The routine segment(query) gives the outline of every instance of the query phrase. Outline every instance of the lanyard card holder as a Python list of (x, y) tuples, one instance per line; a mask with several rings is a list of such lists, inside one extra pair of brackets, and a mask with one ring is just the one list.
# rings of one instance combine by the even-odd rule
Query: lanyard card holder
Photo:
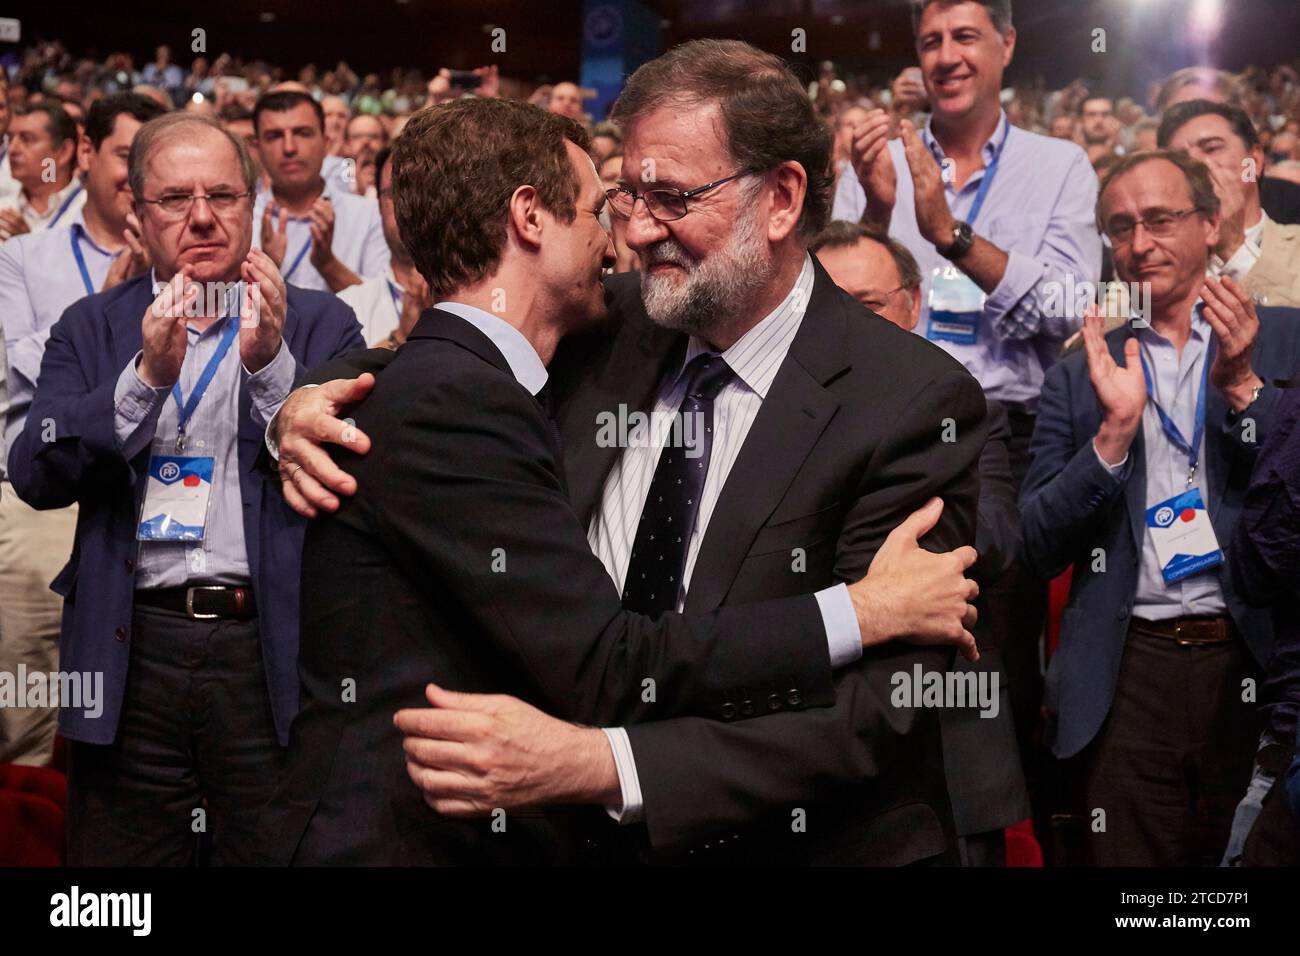
[(952, 264), (936, 266), (933, 274), (929, 299), (929, 314), (926, 337), (931, 341), (967, 345), (976, 345), (979, 320), (982, 315), (986, 299), (985, 293), (966, 275)]

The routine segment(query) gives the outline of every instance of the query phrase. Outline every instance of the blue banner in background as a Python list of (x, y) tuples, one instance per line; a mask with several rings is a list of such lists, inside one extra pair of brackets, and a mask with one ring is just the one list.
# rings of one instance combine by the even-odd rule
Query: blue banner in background
[(661, 53), (660, 18), (656, 13), (635, 0), (585, 0), (583, 16), (583, 49), (580, 86), (595, 91), (596, 97), (583, 105), (595, 123), (602, 121), (621, 90), (625, 78), (639, 66)]

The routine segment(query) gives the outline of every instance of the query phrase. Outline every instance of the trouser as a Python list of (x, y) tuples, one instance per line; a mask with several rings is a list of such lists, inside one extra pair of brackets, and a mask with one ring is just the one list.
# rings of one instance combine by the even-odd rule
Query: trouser
[(1242, 700), (1244, 680), (1259, 678), (1258, 668), (1240, 640), (1191, 646), (1147, 633), (1136, 618), (1130, 625), (1114, 699), (1098, 736), (1073, 763), (1082, 777), (1083, 819), (1091, 863), (1106, 866), (1163, 866), (1216, 865), (1227, 847), (1234, 812), (1249, 784), (1261, 722), (1257, 703)]
[(958, 842), (961, 867), (988, 867), (1001, 868), (1006, 866), (1006, 830), (998, 830), (959, 837)]
[(1234, 815), (1230, 838), (1222, 862), (1222, 866), (1294, 866), (1300, 863), (1300, 826), (1287, 800), (1285, 776), (1293, 754), (1293, 748), (1268, 729), (1261, 738), (1249, 786)]
[(253, 835), (257, 816), (277, 784), (284, 756), (274, 728), (257, 620), (193, 620), (181, 613), (137, 605), (134, 612), (128, 677), (117, 734), (112, 745), (72, 743), (69, 785), (69, 865), (187, 865), (195, 861), (201, 836), (210, 836), (214, 864), (244, 864), (256, 859)]
[[(78, 506), (39, 512), (22, 501), (8, 482), (0, 482), (0, 670), (16, 681), (23, 665), (26, 674), (50, 674), (58, 669), (58, 644), (61, 627), (62, 599), (48, 588), (71, 556)], [(0, 707), (0, 763), (47, 765), (51, 760), (57, 726), (57, 707)]]
[[(1046, 779), (1052, 763), (1040, 734), (1043, 691), (1043, 629), (1047, 611), (1047, 583), (1017, 555), (1008, 571), (983, 590), (981, 613), (989, 631), (997, 635), (1002, 651), (1004, 672), (1021, 760), (1036, 830), (1045, 849), (1051, 844), (1047, 837), (1051, 809), (1046, 798)], [(1008, 420), (1012, 435), (1010, 446), (1012, 472), (1018, 497), (1030, 464), (1029, 446), (1037, 416), (1008, 409)]]

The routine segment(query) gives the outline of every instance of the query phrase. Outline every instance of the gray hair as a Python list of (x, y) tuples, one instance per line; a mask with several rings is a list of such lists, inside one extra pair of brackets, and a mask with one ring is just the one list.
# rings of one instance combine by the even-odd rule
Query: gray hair
[(130, 149), (128, 161), (128, 175), (130, 188), (136, 201), (144, 200), (144, 178), (146, 165), (153, 151), (165, 142), (182, 135), (195, 126), (212, 129), (220, 134), (229, 142), (237, 157), (246, 191), (255, 192), (256, 169), (243, 141), (229, 132), (218, 120), (207, 115), (177, 111), (165, 114), (147, 122), (137, 132)]

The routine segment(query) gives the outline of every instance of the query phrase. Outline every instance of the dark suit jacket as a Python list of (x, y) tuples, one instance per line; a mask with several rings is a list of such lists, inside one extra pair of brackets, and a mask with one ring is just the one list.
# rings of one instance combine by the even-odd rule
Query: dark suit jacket
[[(13, 443), (8, 474), (20, 497), (37, 509), (81, 504), (72, 558), (51, 586), (64, 600), (60, 657), (63, 670), (104, 673), (104, 711), (99, 718), (87, 718), (81, 709), (64, 708), (59, 716), (62, 735), (88, 743), (109, 744), (116, 734), (130, 655), (138, 510), (134, 489), (148, 467), (149, 449), (130, 461), (123, 460), (114, 435), (114, 390), (120, 374), (142, 346), (141, 320), (154, 298), (148, 274), (106, 292), (88, 296), (71, 305), (52, 329), (42, 362), (40, 380), (25, 429)], [(238, 440), (239, 475), (244, 511), (236, 520), (243, 520), (253, 587), (258, 600), (263, 656), (277, 731), (284, 744), (297, 706), (298, 564), (304, 524), (282, 501), (278, 483), (269, 488), (254, 466), (263, 445), (263, 432), (251, 418), (249, 392), (241, 389)], [(283, 340), (302, 371), (363, 344), (353, 311), (333, 296), (290, 286)], [(53, 420), (56, 442), (43, 442), (46, 420)]]
[[(703, 540), (685, 606), (691, 614), (775, 596), (805, 593), (862, 577), (888, 532), (933, 495), (945, 498), (945, 513), (926, 544), (942, 551), (974, 542), (979, 458), (986, 434), (984, 396), (972, 376), (940, 350), (863, 309), (816, 265), (816, 278), (804, 320), (735, 462)], [(953, 833), (936, 712), (892, 706), (893, 674), (950, 667), (952, 653), (894, 643), (868, 652), (859, 664), (837, 673), (833, 708), (790, 713), (778, 687), (751, 686), (730, 701), (739, 712), (769, 713), (756, 721), (685, 719), (636, 724), (628, 729), (645, 803), (645, 831), (651, 848), (678, 860), (750, 863), (794, 862), (904, 864), (938, 857), (952, 849)], [(597, 414), (623, 404), (649, 412), (662, 376), (680, 366), (687, 337), (652, 325), (642, 308), (635, 274), (606, 280), (612, 321), (601, 337), (567, 342), (552, 369), (570, 385), (560, 415), (572, 501), (584, 525), (589, 523), (618, 452), (595, 442)], [(806, 833), (791, 828), (799, 810), (806, 814)], [(948, 419), (955, 427), (955, 442), (941, 440)], [(804, 570), (793, 560), (795, 548), (804, 549)]]
[[(1140, 430), (1131, 449), (1132, 465), (1125, 480), (1115, 481), (1097, 460), (1092, 443), (1102, 417), (1089, 377), (1085, 351), (1065, 357), (1047, 374), (1031, 449), (1033, 459), (1021, 496), (1023, 532), (1027, 563), (1048, 579), (1074, 566), (1070, 599), (1062, 618), (1060, 644), (1047, 674), (1045, 701), (1055, 720), (1052, 749), (1062, 759), (1078, 753), (1093, 739), (1106, 717), (1113, 697), (1137, 585), (1147, 502), (1143, 435)], [(1240, 514), (1243, 496), (1259, 448), (1273, 424), (1279, 390), (1270, 383), (1247, 415), (1234, 422), (1221, 392), (1211, 386), (1207, 398), (1205, 452), (1211, 520), (1219, 543), (1229, 549)], [(1261, 331), (1253, 353), (1255, 370), (1265, 381), (1290, 378), (1300, 366), (1300, 311), (1259, 308)], [(1274, 653), (1273, 630), (1267, 612), (1247, 606), (1237, 594), (1226, 565), (1217, 568), (1227, 607), (1253, 656), (1263, 667)], [(1124, 342), (1134, 329), (1128, 323), (1107, 335), (1107, 345), (1117, 362), (1123, 364)], [(1104, 549), (1105, 571), (1093, 571), (1095, 548)], [(1253, 422), (1254, 441), (1244, 428)]]
[(1288, 747), (1294, 743), (1300, 703), (1300, 387), (1281, 391), (1271, 434), (1262, 446), (1245, 497), (1230, 560), (1234, 583), (1245, 601), (1271, 610), (1277, 650), (1267, 668), (1261, 701), (1269, 715), (1272, 732)]
[[(946, 500), (944, 516), (926, 543), (940, 551), (974, 543), (979, 458), (985, 440), (985, 404), (979, 384), (944, 352), (870, 313), (836, 287), (819, 266), (805, 319), (740, 452), (703, 541), (686, 604), (687, 614), (703, 614), (734, 605), (814, 592), (833, 583), (860, 579), (889, 531), (934, 494)], [(893, 707), (894, 674), (944, 670), (952, 664), (952, 652), (892, 644), (868, 652), (859, 664), (836, 674), (834, 707), (796, 711), (786, 682), (768, 679), (728, 685), (726, 695), (701, 716), (636, 723), (628, 727), (646, 807), (644, 838), (653, 851), (678, 859), (726, 858), (740, 863), (796, 861), (901, 864), (956, 855), (936, 711)], [(654, 326), (643, 313), (635, 274), (606, 280), (610, 322), (594, 334), (567, 339), (549, 371), (560, 400), (565, 470), (580, 529), (587, 527), (619, 450), (596, 442), (598, 414), (625, 404), (632, 410), (650, 411), (661, 376), (681, 363), (687, 338)], [(391, 354), (372, 349), (315, 373), (316, 382), (385, 368)], [(791, 831), (795, 810), (805, 811), (806, 832)], [(562, 672), (552, 680), (558, 693), (573, 676)], [(759, 652), (761, 629), (745, 645)], [(402, 800), (419, 804), (409, 782)], [(950, 419), (955, 441), (941, 440)]]
[(1285, 225), (1300, 224), (1300, 185), (1286, 180), (1266, 176), (1259, 181), (1261, 204), (1264, 210), (1275, 222)]
[[(512, 812), (504, 833), (493, 832), (493, 820), (453, 821), (434, 814), (408, 777), (394, 712), (424, 705), (423, 687), (430, 679), (457, 691), (513, 693), (565, 719), (606, 726), (686, 714), (713, 714), (741, 688), (780, 684), (799, 707), (828, 705), (833, 696), (826, 638), (817, 602), (809, 595), (703, 612), (689, 619), (672, 613), (655, 620), (622, 611), (617, 590), (586, 542), (586, 533), (565, 496), (550, 425), (540, 403), (515, 380), (505, 359), (485, 335), (457, 315), (430, 309), (354, 413), (356, 425), (374, 440), (368, 455), (337, 451), (339, 464), (357, 477), (358, 490), (335, 514), (313, 521), (305, 541), (302, 577), (302, 711), (293, 725), (288, 768), (265, 817), (265, 839), (276, 861), (316, 864), (551, 862), (566, 859), (562, 821)], [(342, 692), (348, 679), (355, 681), (353, 700)]]

